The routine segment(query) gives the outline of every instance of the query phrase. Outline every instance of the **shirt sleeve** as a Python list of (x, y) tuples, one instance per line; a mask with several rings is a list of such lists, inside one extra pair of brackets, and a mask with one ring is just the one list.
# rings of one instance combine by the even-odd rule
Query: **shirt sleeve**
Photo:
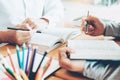
[(43, 17), (41, 18), (45, 18), (49, 20), (49, 26), (53, 26), (52, 27), (56, 25), (59, 21), (62, 21), (64, 14), (64, 8), (60, 0), (45, 0), (44, 10), (43, 13)]
[(104, 35), (108, 36), (119, 37), (120, 37), (120, 22), (111, 21), (107, 22), (109, 21), (105, 22), (104, 20), (106, 26)]
[(120, 61), (86, 61), (85, 67), (84, 70), (83, 75), (89, 78), (97, 80), (119, 80), (120, 78), (120, 63), (119, 65)]

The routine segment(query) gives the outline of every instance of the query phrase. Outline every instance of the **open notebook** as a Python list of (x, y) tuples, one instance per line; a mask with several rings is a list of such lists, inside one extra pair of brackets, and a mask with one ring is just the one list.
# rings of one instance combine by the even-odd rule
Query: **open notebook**
[[(48, 76), (58, 69), (60, 67), (58, 61), (54, 59), (53, 59), (50, 65), (50, 66), (44, 75), (42, 79), (43, 80)], [(40, 54), (36, 54), (35, 59), (33, 66), (33, 70), (31, 71), (35, 72), (43, 56)], [(16, 53), (15, 55), (14, 53), (12, 56), (13, 61), (15, 65), (15, 68), (18, 70), (19, 68), (17, 57)], [(10, 68), (11, 66), (11, 70), (12, 69), (9, 58), (8, 59), (8, 55), (5, 59), (9, 66)], [(2, 80), (2, 79), (7, 77), (0, 69), (0, 73), (2, 73), (2, 77), (0, 77), (0, 80)], [(43, 65), (47, 64), (45, 63), (48, 62), (49, 58), (47, 57), (45, 57), (45, 59), (42, 65)], [(27, 54), (25, 54), (25, 61), (24, 62), (26, 63)], [(30, 63), (30, 58), (29, 60), (29, 65)], [(28, 80), (32, 80), (34, 79), (30, 79)], [(1, 70), (1, 66), (0, 68)], [(32, 76), (31, 74), (30, 76)], [(31, 57), (31, 54), (30, 55)], [(18, 72), (18, 71), (17, 71), (17, 72)]]
[(76, 53), (70, 54), (70, 58), (73, 59), (83, 59), (98, 60), (120, 60), (120, 46), (113, 41), (111, 40), (69, 40), (68, 43), (68, 47), (72, 48), (75, 52)]
[(66, 41), (74, 38), (80, 35), (81, 34), (80, 29), (68, 28), (47, 28), (49, 29), (42, 30), (41, 33), (35, 33), (33, 36), (33, 37), (30, 42), (32, 44), (39, 45), (39, 46), (41, 50), (41, 52), (47, 50), (49, 51), (61, 45), (66, 42)]

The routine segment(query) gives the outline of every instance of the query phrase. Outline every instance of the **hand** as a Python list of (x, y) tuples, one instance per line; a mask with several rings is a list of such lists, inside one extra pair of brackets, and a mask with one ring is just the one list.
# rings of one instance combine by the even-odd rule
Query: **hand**
[(95, 17), (91, 16), (88, 16), (87, 18), (83, 20), (82, 27), (82, 29), (85, 33), (86, 31), (86, 21), (91, 25), (88, 25), (88, 33), (85, 34), (96, 36), (99, 35), (102, 35), (103, 34), (105, 30), (105, 26), (103, 22), (99, 19)]
[(30, 40), (32, 36), (32, 31), (24, 31), (14, 30), (10, 30), (6, 32), (6, 36), (4, 41), (11, 43), (16, 43), (20, 45), (22, 45), (23, 42), (27, 42), (30, 41)]
[(20, 24), (19, 24), (15, 26), (23, 29), (32, 30), (30, 29), (34, 30), (38, 30), (36, 29), (42, 30), (40, 29), (44, 28), (48, 26), (48, 20), (43, 18), (44, 19), (36, 19), (32, 18), (28, 18), (26, 19)]
[(71, 49), (66, 47), (65, 48), (61, 48), (59, 51), (59, 63), (61, 67), (71, 71), (80, 72), (78, 73), (83, 73), (84, 65), (85, 65), (85, 61), (80, 60), (78, 61), (73, 61), (67, 58), (66, 52), (71, 53), (75, 52)]

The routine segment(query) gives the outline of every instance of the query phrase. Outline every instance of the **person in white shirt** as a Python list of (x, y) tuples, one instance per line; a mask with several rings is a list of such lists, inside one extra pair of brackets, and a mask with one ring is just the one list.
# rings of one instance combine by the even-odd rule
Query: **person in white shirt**
[(17, 27), (25, 29), (27, 29), (30, 31), (23, 31), (17, 30), (19, 31), (11, 30), (0, 30), (0, 42), (4, 42), (15, 43), (22, 44), (23, 42), (27, 42), (31, 39), (33, 31), (34, 30), (39, 30), (43, 29), (47, 27), (55, 26), (57, 22), (59, 22), (63, 17), (63, 13), (64, 9), (60, 0), (0, 0), (0, 28), (13, 27)]

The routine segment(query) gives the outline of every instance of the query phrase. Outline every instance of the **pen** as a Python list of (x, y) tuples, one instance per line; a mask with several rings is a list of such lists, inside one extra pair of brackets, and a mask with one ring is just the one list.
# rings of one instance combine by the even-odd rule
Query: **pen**
[(14, 72), (16, 73), (15, 65), (14, 65), (11, 55), (11, 50), (10, 52), (9, 48), (7, 48), (7, 51), (10, 62), (12, 66)]
[[(12, 30), (19, 30), (26, 31), (30, 31), (28, 30), (19, 28), (11, 27), (7, 27), (7, 29)], [(36, 31), (36, 33), (41, 33), (41, 31)]]
[[(86, 26), (86, 33), (88, 33), (88, 28), (89, 24), (87, 20), (86, 23), (87, 21)], [(89, 12), (88, 10), (87, 17), (89, 16)]]

